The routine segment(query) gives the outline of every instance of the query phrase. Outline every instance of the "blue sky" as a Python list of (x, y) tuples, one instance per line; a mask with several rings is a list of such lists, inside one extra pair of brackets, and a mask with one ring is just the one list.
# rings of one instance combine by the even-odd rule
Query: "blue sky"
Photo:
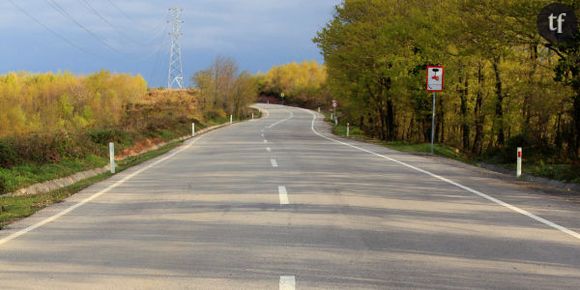
[[(184, 75), (189, 80), (193, 73), (210, 65), (217, 55), (232, 57), (238, 61), (240, 68), (251, 72), (266, 71), (272, 66), (290, 62), (315, 59), (322, 61), (319, 51), (311, 40), (322, 27), (331, 19), (334, 8), (341, 0), (191, 0), (187, 1), (135, 0), (12, 0), (24, 13), (8, 0), (2, 0), (0, 4), (0, 73), (25, 70), (34, 72), (67, 71), (83, 74), (105, 69), (117, 72), (141, 73), (152, 86), (166, 85), (169, 46), (167, 32), (167, 12), (170, 7), (178, 6), (184, 8), (183, 47)], [(59, 12), (59, 6), (65, 10)]]

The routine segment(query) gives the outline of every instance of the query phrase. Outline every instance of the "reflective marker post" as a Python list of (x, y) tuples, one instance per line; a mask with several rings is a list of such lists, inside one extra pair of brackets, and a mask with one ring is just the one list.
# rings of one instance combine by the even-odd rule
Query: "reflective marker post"
[(115, 150), (114, 143), (112, 142), (109, 143), (110, 162), (110, 172), (113, 174), (115, 174)]
[(234, 114), (230, 115), (230, 124), (233, 124), (233, 115)]
[(517, 150), (517, 176), (519, 179), (522, 175), (522, 165), (523, 151), (521, 147), (518, 147)]
[(349, 137), (350, 135), (350, 125), (351, 124), (347, 123), (346, 136)]
[(196, 123), (192, 122), (192, 137), (195, 137), (195, 124)]

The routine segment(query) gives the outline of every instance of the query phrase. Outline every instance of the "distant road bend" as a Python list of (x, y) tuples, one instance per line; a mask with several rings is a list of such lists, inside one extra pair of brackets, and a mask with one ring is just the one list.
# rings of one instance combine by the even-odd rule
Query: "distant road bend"
[(169, 154), (123, 172), (29, 218), (16, 223), (0, 233), (0, 289), (394, 289), (580, 289), (580, 205), (501, 180), (480, 169), (450, 161), (401, 153), (379, 146), (341, 139), (330, 134), (329, 128), (317, 113), (297, 108), (260, 104), (265, 118), (237, 124), (197, 137)]

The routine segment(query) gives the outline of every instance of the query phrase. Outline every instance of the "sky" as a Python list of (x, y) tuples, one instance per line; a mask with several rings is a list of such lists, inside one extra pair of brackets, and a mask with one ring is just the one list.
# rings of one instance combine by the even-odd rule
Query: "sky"
[(168, 10), (172, 7), (183, 8), (183, 35), (181, 40), (184, 74), (188, 87), (192, 75), (197, 71), (208, 67), (217, 56), (232, 57), (238, 62), (240, 69), (254, 73), (267, 71), (273, 66), (295, 61), (312, 60), (323, 61), (320, 52), (311, 39), (331, 20), (336, 5), (340, 4), (341, 0), (185, 0), (177, 1), (155, 0), (1, 0), (0, 8), (0, 73), (15, 71), (46, 72), (68, 71), (79, 74), (85, 74), (104, 69), (120, 73), (142, 74), (151, 87), (165, 86), (167, 82), (170, 43), (169, 38)]

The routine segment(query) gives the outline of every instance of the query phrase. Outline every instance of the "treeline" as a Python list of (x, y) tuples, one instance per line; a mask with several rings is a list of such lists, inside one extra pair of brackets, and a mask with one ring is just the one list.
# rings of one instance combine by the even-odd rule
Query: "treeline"
[(257, 75), (259, 93), (264, 96), (284, 97), (286, 103), (306, 107), (313, 108), (327, 104), (331, 101), (330, 93), (327, 84), (327, 74), (326, 67), (317, 63), (316, 61), (305, 61), (301, 63), (295, 62), (283, 65), (273, 67), (266, 73)]
[[(505, 152), (511, 159), (515, 146), (525, 146), (527, 150), (559, 160), (578, 160), (580, 143), (580, 36), (573, 45), (563, 46), (547, 43), (536, 31), (537, 14), (552, 1), (536, 0), (490, 0), (472, 1), (456, 0), (434, 1), (410, 0), (346, 0), (336, 8), (335, 16), (314, 40), (323, 52), (328, 72), (328, 84), (333, 95), (338, 98), (344, 117), (370, 134), (385, 140), (402, 140), (410, 142), (429, 142), (431, 126), (431, 95), (425, 91), (426, 66), (440, 64), (446, 67), (446, 92), (437, 95), (436, 142), (444, 143), (474, 154)], [(579, 7), (577, 2), (570, 0), (562, 2)]]
[(63, 131), (77, 131), (88, 128), (116, 126), (121, 121), (125, 113), (126, 105), (137, 100), (147, 93), (147, 84), (141, 76), (134, 76), (123, 74), (112, 74), (106, 70), (86, 76), (76, 76), (70, 73), (47, 74), (13, 73), (0, 76), (0, 138), (5, 137), (21, 136), (33, 133)]
[(199, 101), (200, 109), (204, 112), (218, 116), (224, 116), (232, 114), (237, 118), (239, 118), (247, 113), (249, 105), (255, 102), (257, 97), (257, 83), (255, 77), (249, 72), (240, 72), (237, 63), (234, 59), (223, 57), (217, 57), (209, 68), (198, 72), (192, 77), (192, 81), (199, 92)]

